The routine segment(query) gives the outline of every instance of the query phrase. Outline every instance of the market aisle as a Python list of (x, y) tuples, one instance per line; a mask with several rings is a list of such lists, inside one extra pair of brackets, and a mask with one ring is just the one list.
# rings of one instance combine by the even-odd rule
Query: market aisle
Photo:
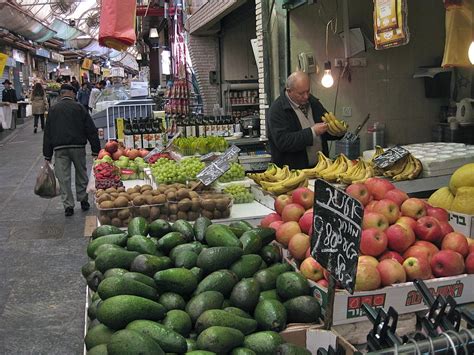
[(33, 194), (36, 175), (42, 163), (42, 133), (34, 134), (32, 120), (28, 119), (24, 124), (0, 142), (0, 354), (78, 354), (82, 352), (84, 319), (85, 284), (81, 277), (80, 268), (87, 260), (85, 254), (86, 240), (83, 236), (84, 220), (85, 215), (77, 204), (74, 216), (65, 218), (63, 208), (59, 198), (48, 200), (42, 199)]

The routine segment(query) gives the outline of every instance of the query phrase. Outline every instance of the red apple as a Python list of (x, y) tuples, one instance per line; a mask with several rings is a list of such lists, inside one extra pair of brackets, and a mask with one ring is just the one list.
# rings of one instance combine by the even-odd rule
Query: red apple
[(384, 199), (388, 199), (393, 201), (399, 206), (401, 206), (403, 202), (409, 198), (409, 196), (403, 191), (395, 188), (395, 189), (390, 190), (385, 194)]
[(429, 260), (427, 261), (431, 261), (431, 259), (434, 254), (430, 248), (426, 246), (420, 245), (412, 245), (405, 251), (403, 255), (404, 259), (406, 259), (410, 257), (423, 258)]
[(387, 259), (391, 259), (395, 260), (401, 264), (403, 263), (404, 259), (400, 254), (394, 251), (387, 251), (379, 257), (379, 261), (381, 261)]
[(292, 198), (293, 202), (298, 204), (304, 207), (306, 211), (308, 208), (309, 210), (312, 206), (313, 208), (314, 200), (314, 192), (309, 189), (310, 188), (304, 187), (299, 187), (292, 192)]
[(474, 245), (474, 239), (469, 237), (466, 237), (466, 239), (470, 248), (471, 245)]
[(313, 222), (313, 214), (311, 213), (304, 213), (302, 217), (300, 218), (299, 223), (301, 230), (305, 233), (309, 235), (311, 235), (309, 233), (311, 229)]
[(107, 156), (111, 157), (111, 154), (104, 149), (101, 149), (99, 152), (97, 159), (101, 159), (105, 156)]
[(282, 224), (276, 233), (276, 240), (281, 244), (287, 247), (290, 240), (294, 235), (301, 232), (298, 222), (292, 221), (288, 222), (286, 222)]
[(433, 273), (436, 277), (441, 277), (454, 276), (459, 275), (463, 273), (465, 268), (464, 260), (462, 255), (452, 250), (441, 250), (434, 255), (431, 261), (431, 266)]
[(385, 259), (380, 262), (377, 266), (377, 270), (378, 270), (381, 278), (381, 282), (382, 286), (386, 286), (398, 283), (402, 283), (406, 282), (406, 273), (404, 267), (400, 263), (393, 259)]
[(145, 158), (149, 153), (150, 152), (146, 149), (143, 148), (139, 150), (140, 157)]
[(305, 214), (311, 213), (312, 215), (313, 213), (313, 208), (311, 208), (307, 210), (306, 209)]
[(299, 220), (303, 215), (305, 211), (305, 209), (300, 205), (295, 203), (291, 203), (284, 207), (284, 208), (281, 215), (284, 222), (294, 221), (298, 222)]
[(387, 237), (384, 232), (379, 230), (375, 228), (369, 228), (362, 231), (362, 234), (360, 244), (360, 250), (362, 254), (367, 255), (373, 256), (375, 257), (381, 254), (386, 250), (388, 241)]
[(105, 150), (111, 154), (115, 153), (118, 150), (119, 146), (117, 141), (115, 141), (109, 140), (105, 145)]
[(380, 213), (374, 212), (366, 212), (368, 213), (364, 213), (362, 227), (364, 229), (373, 228), (371, 227), (376, 228), (382, 231), (383, 231), (388, 228), (389, 223), (386, 217)]
[(416, 235), (419, 239), (429, 241), (435, 243), (439, 242), (443, 237), (439, 223), (437, 219), (433, 217), (429, 216), (425, 216), (417, 219), (417, 224), (414, 230)]
[(465, 236), (463, 234), (456, 232), (451, 232), (444, 236), (442, 240), (441, 247), (442, 250), (452, 250), (459, 253), (465, 258), (469, 253), (469, 246)]
[(274, 205), (274, 209), (277, 213), (281, 215), (283, 210), (285, 206), (292, 203), (292, 197), (288, 195), (284, 194), (283, 195), (279, 195), (275, 200)]
[(329, 281), (330, 277), (330, 273), (327, 271), (328, 270), (323, 268), (323, 275), (325, 280)]
[(414, 219), (418, 219), (426, 215), (426, 209), (424, 201), (420, 199), (416, 198), (409, 198), (403, 202), (400, 209), (401, 209), (402, 215), (414, 218)]
[(474, 274), (474, 253), (469, 253), (469, 254), (465, 260), (465, 268), (467, 273), (470, 274)]
[(328, 288), (329, 285), (327, 280), (323, 278), (323, 279), (318, 280), (316, 283), (321, 286), (325, 288)]
[(440, 221), (439, 223), (441, 230), (441, 234), (444, 236), (454, 231), (453, 227), (448, 223), (450, 222)]
[(379, 262), (375, 257), (367, 255), (360, 255), (358, 259), (358, 264), (369, 264), (375, 267), (377, 266)]
[(362, 183), (357, 183), (349, 185), (346, 189), (346, 193), (351, 196), (355, 198), (365, 206), (369, 203), (372, 197), (366, 185)]
[(305, 259), (311, 256), (311, 246), (309, 246), (305, 253)]
[(324, 271), (323, 267), (313, 258), (311, 257), (307, 257), (309, 258), (304, 259), (300, 266), (300, 273), (308, 279), (314, 281), (318, 281), (322, 279), (323, 279), (324, 275), (323, 273)]
[(472, 245), (469, 245), (469, 254), (473, 252), (474, 252), (474, 244), (470, 244)]
[(385, 179), (374, 177), (366, 180), (365, 183), (370, 193), (373, 197), (374, 199), (379, 200), (383, 199), (386, 193), (391, 190), (395, 188), (395, 187), (392, 183)]
[(427, 247), (430, 251), (430, 258), (439, 251), (439, 248), (434, 244), (428, 241), (421, 240), (417, 240), (413, 245)]
[(435, 207), (430, 207), (427, 207), (427, 215), (435, 218), (440, 222), (445, 221), (443, 222), (448, 222), (449, 220), (449, 215), (447, 211), (443, 208)]
[(128, 153), (128, 155), (126, 155), (130, 158), (129, 159), (133, 160), (139, 156), (140, 156), (140, 153), (138, 149), (131, 149)]
[(277, 213), (270, 213), (261, 220), (260, 225), (263, 227), (269, 227), (269, 225), (273, 222), (282, 220), (279, 214)]
[(415, 241), (415, 235), (413, 231), (410, 227), (398, 224), (393, 224), (385, 231), (388, 241), (388, 248), (399, 253), (402, 253), (410, 247)]
[(307, 250), (310, 246), (310, 238), (307, 234), (301, 233), (296, 233), (290, 240), (288, 244), (288, 249), (291, 254), (296, 260), (300, 261), (304, 259), (305, 254)]
[(411, 281), (417, 279), (425, 280), (432, 278), (432, 273), (431, 269), (430, 264), (427, 259), (423, 258), (410, 257), (403, 262), (403, 266), (405, 270), (407, 276), (407, 280)]
[(355, 289), (357, 291), (369, 291), (374, 290), (380, 287), (381, 283), (381, 278), (376, 266), (366, 263), (359, 263), (357, 269)]
[(417, 223), (415, 219), (411, 217), (403, 216), (401, 216), (395, 223), (407, 226), (414, 230), (415, 227)]
[(364, 208), (364, 212), (377, 212), (374, 209), (375, 205), (377, 204), (378, 200), (371, 200)]
[(118, 160), (123, 154), (124, 156), (124, 151), (122, 149), (118, 149), (117, 151), (112, 154), (112, 159), (114, 160)]
[(374, 205), (373, 211), (383, 214), (387, 219), (390, 225), (396, 222), (400, 216), (400, 211), (398, 206), (394, 201), (387, 199), (383, 199), (379, 201)]
[(268, 227), (275, 229), (275, 231), (279, 231), (278, 230), (280, 227), (284, 222), (280, 220), (279, 220), (272, 222)]

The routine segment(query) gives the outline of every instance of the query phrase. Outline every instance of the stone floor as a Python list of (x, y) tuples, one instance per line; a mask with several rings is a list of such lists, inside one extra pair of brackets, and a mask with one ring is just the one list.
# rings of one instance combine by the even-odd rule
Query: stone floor
[(37, 172), (43, 162), (42, 153), (42, 131), (34, 135), (32, 119), (27, 119), (25, 123), (13, 131), (0, 132), (0, 354), (80, 354), (83, 350), (85, 283), (81, 276), (80, 268), (87, 260), (85, 249), (87, 241), (83, 234), (85, 216), (94, 212), (83, 213), (77, 203), (74, 216), (66, 218), (59, 197), (51, 200), (41, 199), (33, 193)]

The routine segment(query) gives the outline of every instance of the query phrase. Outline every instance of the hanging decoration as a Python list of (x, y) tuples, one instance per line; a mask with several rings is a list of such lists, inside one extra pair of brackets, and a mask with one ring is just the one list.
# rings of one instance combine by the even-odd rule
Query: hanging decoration
[(136, 40), (135, 28), (136, 14), (136, 0), (102, 0), (101, 5), (100, 19), (99, 36), (99, 45), (122, 51), (133, 45)]
[(396, 47), (404, 45), (409, 42), (409, 33), (407, 21), (407, 15), (408, 9), (406, 0), (374, 0), (374, 6), (373, 16), (374, 24), (374, 33), (375, 49), (378, 50)]

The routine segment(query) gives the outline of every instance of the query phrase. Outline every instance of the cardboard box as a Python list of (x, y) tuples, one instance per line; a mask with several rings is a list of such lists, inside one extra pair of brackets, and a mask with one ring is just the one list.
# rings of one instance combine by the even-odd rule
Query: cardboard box
[[(387, 310), (391, 305), (400, 314), (410, 313), (428, 309), (423, 300), (421, 295), (416, 289), (412, 282), (408, 282), (386, 287), (372, 291), (356, 292), (352, 295), (345, 291), (336, 291), (333, 315), (333, 325), (346, 324), (360, 322), (368, 319), (362, 309), (362, 303), (366, 303), (376, 308), (383, 308)], [(459, 304), (474, 302), (474, 275), (464, 274), (462, 275), (428, 280), (424, 281), (435, 297), (439, 294), (444, 296), (451, 295), (456, 301)], [(321, 304), (323, 313), (324, 313), (328, 302), (327, 288), (321, 286), (310, 280), (308, 280), (313, 294)], [(298, 271), (297, 263), (291, 259), (285, 260)]]
[(337, 344), (344, 349), (346, 355), (353, 355), (358, 353), (356, 348), (343, 338), (334, 330), (323, 330), (321, 324), (317, 326), (290, 326), (279, 334), (285, 339), (285, 341), (308, 349), (313, 355), (317, 354), (317, 350), (321, 347), (327, 350), (330, 345), (335, 349)]
[(463, 214), (455, 212), (449, 211), (449, 222), (456, 232), (459, 232), (469, 237), (474, 237), (474, 216), (472, 215)]

